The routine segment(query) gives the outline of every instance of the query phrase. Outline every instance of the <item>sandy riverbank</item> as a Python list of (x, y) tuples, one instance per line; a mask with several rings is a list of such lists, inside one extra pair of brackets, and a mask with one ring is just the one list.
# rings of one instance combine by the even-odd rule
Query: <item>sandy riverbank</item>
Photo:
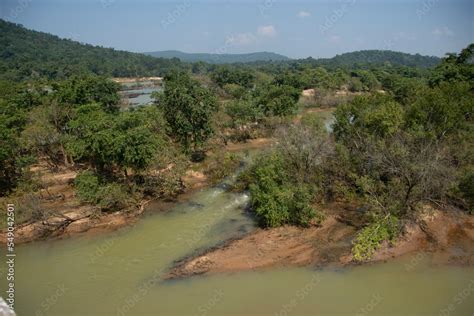
[[(252, 270), (263, 270), (271, 267), (304, 266), (313, 268), (326, 267), (336, 268), (355, 264), (351, 255), (352, 241), (361, 225), (360, 216), (357, 211), (338, 205), (332, 205), (325, 209), (328, 216), (321, 225), (308, 228), (299, 228), (290, 226), (268, 229), (260, 229), (248, 235), (238, 239), (229, 241), (215, 248), (210, 249), (202, 253), (193, 255), (178, 261), (165, 277), (167, 279), (182, 278), (195, 275), (238, 272)], [(433, 264), (474, 265), (474, 217), (457, 211), (450, 211), (430, 210), (416, 221), (406, 223), (403, 233), (393, 245), (383, 244), (368, 263), (385, 261), (412, 253), (420, 253), (424, 257), (430, 257)]]

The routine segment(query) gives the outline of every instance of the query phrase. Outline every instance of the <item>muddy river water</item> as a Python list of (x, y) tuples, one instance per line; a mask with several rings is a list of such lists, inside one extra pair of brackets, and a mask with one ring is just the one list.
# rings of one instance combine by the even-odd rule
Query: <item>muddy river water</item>
[(200, 248), (214, 245), (226, 239), (255, 229), (253, 221), (245, 212), (248, 195), (228, 193), (222, 188), (207, 188), (194, 194), (190, 199), (179, 203), (167, 212), (158, 212), (145, 216), (137, 225), (104, 235), (35, 243), (17, 247), (16, 270), (16, 307), (18, 315), (234, 315), (465, 315), (474, 313), (474, 269), (470, 267), (429, 266), (424, 255), (413, 256), (387, 263), (355, 267), (340, 270), (278, 269), (194, 278), (174, 281), (160, 281), (164, 271), (175, 261)]

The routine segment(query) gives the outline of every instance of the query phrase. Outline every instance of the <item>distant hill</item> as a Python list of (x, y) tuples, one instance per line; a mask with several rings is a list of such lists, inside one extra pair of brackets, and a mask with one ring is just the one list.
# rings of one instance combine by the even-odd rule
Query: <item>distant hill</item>
[(0, 19), (0, 79), (15, 80), (21, 80), (33, 77), (60, 78), (79, 73), (92, 73), (117, 77), (138, 76), (159, 76), (164, 74), (168, 69), (182, 66), (181, 62), (176, 59), (155, 58), (138, 53), (134, 53), (80, 43), (69, 39), (63, 39), (47, 33), (30, 30), (20, 25), (5, 21)]
[(175, 51), (153, 52), (148, 55), (123, 51), (82, 43), (68, 39), (62, 39), (54, 35), (27, 29), (20, 25), (5, 21), (0, 19), (0, 79), (12, 80), (17, 81), (36, 77), (51, 78), (63, 78), (74, 74), (89, 73), (117, 77), (152, 76), (161, 76), (165, 74), (171, 69), (189, 69), (189, 65), (181, 61), (189, 62), (202, 61), (210, 63), (229, 63), (268, 64), (271, 68), (273, 63), (287, 64), (290, 68), (295, 63), (316, 66), (320, 65), (329, 68), (347, 67), (347, 68), (371, 65), (388, 64), (416, 67), (431, 67), (437, 65), (441, 59), (437, 57), (424, 56), (417, 54), (413, 55), (394, 51), (368, 50), (342, 54), (332, 58), (318, 59), (311, 58), (294, 60), (282, 55), (268, 52), (261, 52), (246, 54), (191, 54)]
[(316, 59), (310, 58), (307, 60), (311, 60), (315, 63), (330, 66), (339, 66), (352, 67), (369, 64), (372, 65), (381, 65), (386, 64), (399, 65), (411, 67), (418, 67), (427, 68), (435, 66), (440, 63), (441, 59), (439, 57), (429, 56), (425, 56), (418, 54), (411, 54), (387, 50), (361, 50), (363, 51), (358, 51), (341, 54), (331, 58), (326, 58)]
[(175, 50), (168, 50), (164, 51), (148, 52), (143, 54), (149, 55), (154, 57), (169, 58), (178, 58), (182, 61), (187, 62), (195, 62), (200, 61), (204, 62), (217, 64), (226, 63), (245, 63), (259, 61), (285, 61), (291, 59), (286, 56), (270, 52), (260, 52), (241, 54), (221, 54), (199, 53), (187, 53)]

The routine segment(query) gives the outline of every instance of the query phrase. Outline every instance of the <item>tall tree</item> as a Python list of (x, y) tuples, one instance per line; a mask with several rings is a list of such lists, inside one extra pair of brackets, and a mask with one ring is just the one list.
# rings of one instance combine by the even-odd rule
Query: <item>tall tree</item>
[(188, 74), (176, 72), (165, 77), (165, 90), (155, 96), (157, 105), (162, 109), (174, 136), (181, 142), (186, 153), (192, 149), (195, 153), (213, 133), (211, 121), (213, 115), (217, 110), (217, 101), (213, 94), (207, 89), (203, 87), (196, 81), (190, 78)]

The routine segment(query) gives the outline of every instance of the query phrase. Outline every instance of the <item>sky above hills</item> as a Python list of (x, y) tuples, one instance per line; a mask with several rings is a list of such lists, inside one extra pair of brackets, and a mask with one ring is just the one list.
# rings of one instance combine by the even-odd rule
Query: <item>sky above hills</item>
[(189, 52), (224, 53), (242, 53), (260, 51), (271, 51), (295, 58), (314, 57), (331, 57), (336, 54), (363, 49), (385, 49), (429, 55), (443, 56), (445, 52), (458, 52), (474, 40), (474, 0), (349, 0), (341, 1), (319, 0), (313, 1), (305, 0), (240, 0), (200, 0), (196, 1), (186, 0), (42, 0), (2, 0), (0, 4), (0, 17), (32, 29), (50, 33), (82, 42), (136, 52), (144, 52), (173, 49)]

